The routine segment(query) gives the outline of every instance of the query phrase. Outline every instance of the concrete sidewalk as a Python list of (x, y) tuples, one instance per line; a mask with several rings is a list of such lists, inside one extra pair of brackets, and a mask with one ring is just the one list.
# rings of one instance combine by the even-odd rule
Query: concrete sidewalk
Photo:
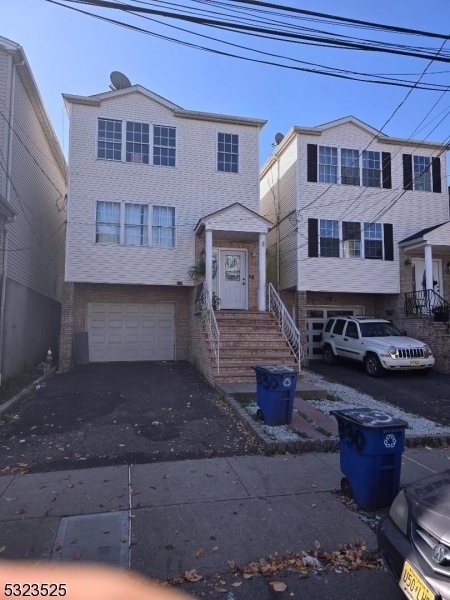
[[(149, 576), (164, 579), (194, 568), (205, 576), (226, 570), (228, 561), (233, 560), (240, 565), (266, 557), (275, 552), (311, 550), (318, 539), (326, 552), (336, 550), (342, 544), (366, 540), (368, 549), (376, 548), (375, 534), (355, 514), (347, 509), (331, 491), (340, 487), (339, 454), (309, 454), (301, 456), (252, 456), (100, 468), (54, 473), (33, 474), (0, 477), (0, 547), (6, 546), (1, 558), (18, 558), (100, 562), (131, 567)], [(402, 482), (407, 483), (450, 467), (450, 450), (411, 449), (405, 452), (402, 470)]]

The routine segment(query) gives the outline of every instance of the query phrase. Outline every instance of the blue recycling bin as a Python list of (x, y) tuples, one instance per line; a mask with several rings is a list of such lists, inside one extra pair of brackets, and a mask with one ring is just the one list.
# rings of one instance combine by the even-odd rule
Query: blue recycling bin
[(402, 453), (404, 449), (406, 421), (396, 418), (384, 411), (365, 408), (336, 410), (331, 412), (336, 418), (338, 423), (340, 443), (340, 468), (345, 477), (342, 481), (342, 489), (352, 495), (353, 499), (360, 507), (372, 511), (382, 507), (390, 506), (399, 491)]
[(252, 366), (256, 373), (257, 393), (258, 415), (267, 425), (274, 426), (286, 424), (290, 424), (292, 417), (293, 404), (297, 382), (297, 374), (292, 367), (282, 364), (276, 365), (258, 365)]

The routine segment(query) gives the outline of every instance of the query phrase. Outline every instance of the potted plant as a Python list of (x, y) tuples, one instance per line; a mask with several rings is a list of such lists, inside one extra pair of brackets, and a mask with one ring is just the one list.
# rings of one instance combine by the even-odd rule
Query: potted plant
[(434, 321), (447, 323), (449, 320), (449, 310), (448, 305), (441, 304), (434, 307), (433, 306), (432, 312), (434, 316)]
[(213, 310), (217, 310), (221, 302), (221, 300), (214, 291), (212, 294), (212, 302)]
[(188, 274), (190, 279), (194, 279), (197, 277), (205, 276), (206, 270), (206, 262), (205, 257), (201, 256), (199, 260), (196, 265), (191, 266), (188, 270)]

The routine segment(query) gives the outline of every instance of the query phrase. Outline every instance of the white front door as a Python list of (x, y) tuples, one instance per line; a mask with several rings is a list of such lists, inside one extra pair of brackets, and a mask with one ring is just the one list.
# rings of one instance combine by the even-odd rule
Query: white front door
[(246, 255), (246, 251), (233, 250), (220, 250), (220, 263), (219, 267), (220, 279), (220, 309), (247, 309), (247, 276)]
[[(425, 278), (425, 259), (413, 259), (414, 271), (414, 279), (415, 291), (420, 291), (426, 289)], [(442, 296), (441, 289), (442, 291), (442, 281), (441, 274), (442, 270), (441, 259), (435, 259), (432, 261), (433, 279), (433, 290), (438, 294)]]

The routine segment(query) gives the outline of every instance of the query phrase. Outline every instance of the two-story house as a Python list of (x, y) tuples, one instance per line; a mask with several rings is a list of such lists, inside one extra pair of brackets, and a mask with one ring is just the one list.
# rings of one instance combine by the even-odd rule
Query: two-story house
[(49, 346), (56, 358), (60, 331), (65, 243), (65, 226), (66, 162), (42, 101), (39, 91), (23, 49), (20, 45), (0, 36), (0, 382), (27, 367), (44, 362)]
[(450, 300), (450, 230), (445, 147), (437, 143), (386, 136), (352, 116), (315, 127), (292, 127), (285, 136), (277, 137), (279, 144), (261, 169), (261, 213), (275, 225), (267, 237), (267, 256), (269, 279), (277, 285), (289, 311), (294, 314), (301, 333), (305, 361), (321, 357), (321, 331), (327, 318), (334, 315), (365, 314), (391, 319), (411, 335), (425, 340), (436, 353), (438, 369), (450, 370), (450, 349), (445, 346), (445, 327), (433, 323), (433, 308)]
[[(79, 361), (191, 360), (213, 383), (219, 369), (218, 339), (220, 335), (220, 375), (226, 379), (254, 376), (245, 362), (252, 363), (249, 354), (239, 355), (234, 334), (239, 328), (238, 338), (243, 339), (242, 327), (255, 330), (254, 321), (265, 318), (265, 237), (272, 224), (259, 214), (259, 134), (266, 121), (185, 110), (138, 84), (91, 96), (63, 95), (70, 119), (69, 157), (68, 220), (65, 280), (66, 286), (61, 339), (61, 369), (67, 369)], [(204, 288), (196, 288), (199, 279), (204, 279)], [(255, 338), (254, 347), (260, 349), (260, 338)], [(218, 311), (213, 315), (212, 300)], [(240, 328), (233, 326), (238, 317)]]

